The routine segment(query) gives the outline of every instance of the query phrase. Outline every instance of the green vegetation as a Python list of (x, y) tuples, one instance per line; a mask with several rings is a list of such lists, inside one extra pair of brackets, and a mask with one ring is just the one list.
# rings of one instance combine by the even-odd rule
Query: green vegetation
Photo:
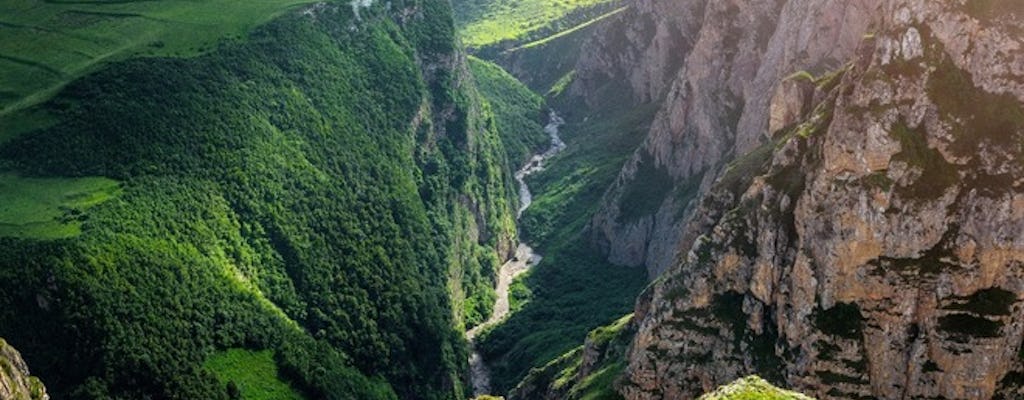
[[(541, 263), (522, 278), (526, 299), (515, 300), (523, 307), (505, 322), (482, 336), (478, 347), (492, 368), (492, 384), (497, 391), (508, 390), (525, 377), (531, 368), (541, 367), (578, 346), (589, 331), (604, 325), (631, 311), (635, 297), (645, 285), (645, 271), (611, 265), (591, 247), (582, 232), (599, 205), (602, 195), (642, 138), (654, 106), (626, 109), (610, 109), (593, 114), (603, 116), (582, 122), (570, 122), (561, 129), (568, 148), (549, 162), (547, 169), (530, 177), (529, 183), (534, 193), (534, 202), (521, 219), (521, 230), (544, 257)], [(569, 116), (570, 121), (583, 120)]]
[(561, 130), (568, 145), (567, 149), (552, 160), (543, 172), (531, 176), (529, 183), (535, 194), (533, 205), (523, 216), (521, 229), (532, 243), (536, 243), (542, 254), (549, 255), (549, 248), (557, 248), (564, 244), (580, 244), (576, 240), (597, 209), (605, 192), (642, 139), (656, 106), (646, 105), (627, 110), (614, 110), (594, 112), (602, 118), (593, 118), (585, 122), (570, 122)]
[(619, 3), (615, 0), (499, 0), (458, 0), (454, 4), (463, 42), (471, 48), (478, 48), (496, 44), (503, 41), (524, 43), (553, 35), (573, 28), (606, 13)]
[(569, 86), (574, 80), (576, 73), (576, 69), (570, 71), (557, 80), (546, 93), (546, 96), (553, 97), (559, 97)]
[(556, 40), (563, 38), (585, 29), (592, 25), (617, 14), (627, 9), (627, 7), (620, 7), (590, 20), (568, 29), (534, 41), (530, 42), (509, 50), (512, 51), (527, 49), (544, 45)]
[[(57, 209), (81, 220), (79, 234), (52, 241), (24, 235), (0, 238), (0, 334), (16, 343), (56, 398), (85, 399), (183, 398), (226, 399), (233, 394), (205, 364), (229, 348), (258, 350), (262, 370), (271, 351), (279, 375), (307, 399), (464, 398), (465, 345), (461, 330), (465, 299), (486, 299), (497, 261), (494, 251), (514, 238), (514, 186), (495, 118), (470, 82), (455, 71), (434, 67), (453, 56), (456, 40), (447, 1), (412, 0), (390, 4), (397, 9), (415, 7), (424, 13), (399, 27), (383, 4), (362, 10), (358, 23), (347, 4), (320, 6), (314, 19), (297, 12), (283, 14), (241, 38), (204, 49), (187, 36), (165, 41), (153, 54), (190, 56), (186, 58), (134, 57), (130, 45), (111, 63), (69, 83), (46, 103), (1, 117), (3, 125), (19, 127), (0, 146), (3, 183), (20, 185), (2, 216), (23, 223), (34, 206), (49, 220)], [(257, 2), (233, 4), (170, 2), (55, 3), (46, 7), (134, 7), (148, 18), (193, 20), (192, 35), (214, 38), (204, 27), (227, 14), (240, 20), (209, 29), (239, 32), (288, 8), (282, 3)], [(142, 17), (57, 13), (88, 20), (118, 36), (152, 41), (182, 32), (129, 24)], [(80, 70), (67, 70), (60, 78), (71, 80)], [(235, 10), (257, 6), (276, 11)], [(133, 28), (156, 36), (133, 35)]]
[(120, 191), (120, 185), (115, 181), (104, 178), (26, 178), (11, 174), (0, 174), (0, 237), (16, 237), (46, 239), (66, 238), (80, 234), (82, 224), (87, 218), (85, 211), (116, 196)]
[(510, 311), (512, 313), (518, 312), (520, 310), (528, 303), (533, 294), (529, 287), (526, 284), (523, 276), (519, 276), (511, 282), (509, 291)]
[(587, 400), (622, 400), (623, 398), (613, 387), (614, 382), (625, 370), (626, 364), (624, 360), (619, 360), (602, 367), (589, 375), (572, 390), (573, 395), (572, 399)]
[(811, 398), (801, 394), (776, 388), (764, 380), (756, 376), (750, 376), (721, 387), (714, 391), (701, 396), (698, 400), (812, 400)]
[(784, 78), (784, 80), (803, 81), (810, 83), (814, 83), (816, 79), (813, 74), (805, 70), (800, 70)]
[(620, 318), (608, 325), (595, 329), (588, 334), (585, 345), (589, 354), (596, 354), (597, 358), (587, 361), (595, 363), (588, 366), (590, 372), (584, 377), (580, 376), (583, 360), (584, 346), (578, 346), (541, 367), (532, 369), (524, 379), (522, 386), (516, 389), (518, 397), (527, 398), (539, 397), (538, 392), (556, 393), (566, 400), (621, 400), (622, 396), (617, 393), (613, 386), (615, 380), (621, 375), (625, 368), (625, 352), (633, 337), (634, 332), (629, 328), (632, 321), (632, 314)]
[(45, 100), (67, 83), (109, 62), (139, 56), (191, 56), (215, 49), (219, 41), (226, 39), (240, 39), (254, 28), (295, 7), (313, 2), (309, 0), (254, 0), (242, 1), (218, 0), (197, 2), (185, 0), (141, 1), (76, 1), (8, 0), (0, 4), (0, 34), (5, 39), (0, 42), (0, 68), (6, 72), (0, 76), (0, 115)]
[(629, 314), (606, 326), (598, 328), (590, 332), (587, 337), (587, 344), (601, 353), (602, 357), (591, 373), (581, 381), (576, 383), (569, 391), (569, 398), (580, 400), (619, 400), (623, 398), (615, 389), (613, 384), (624, 372), (626, 365), (626, 349), (632, 340), (634, 332), (628, 329), (633, 320), (633, 315)]
[(492, 367), (492, 384), (500, 391), (508, 390), (523, 378), (531, 368), (542, 366), (579, 345), (591, 329), (607, 324), (618, 316), (631, 310), (635, 296), (645, 284), (644, 271), (610, 265), (599, 256), (585, 249), (562, 248), (548, 253), (543, 261), (525, 278), (525, 283), (533, 293), (528, 302), (504, 323), (484, 335), (479, 348)]
[(653, 215), (659, 208), (664, 201), (669, 192), (673, 190), (674, 183), (664, 166), (656, 166), (654, 158), (648, 153), (644, 153), (638, 164), (635, 176), (625, 189), (619, 204), (620, 213), (619, 218), (623, 221), (634, 222), (643, 217)]
[(502, 135), (502, 139), (510, 161), (515, 166), (523, 165), (533, 154), (544, 149), (551, 141), (543, 131), (546, 116), (542, 114), (544, 103), (543, 99), (495, 64), (470, 56), (469, 64), (481, 93), (487, 100), (494, 114), (497, 129)]
[(20, 355), (17, 350), (12, 347), (2, 338), (0, 338), (0, 380), (5, 384), (4, 391), (14, 396), (11, 400), (43, 400), (46, 393), (45, 387), (41, 381), (35, 376), (23, 376), (21, 369), (25, 367), (19, 363), (20, 359)]
[(232, 393), (238, 393), (234, 398), (253, 400), (303, 400), (302, 396), (281, 379), (278, 373), (278, 368), (274, 360), (272, 350), (254, 351), (242, 349), (230, 349), (214, 355), (205, 362), (204, 366), (213, 372), (219, 381), (228, 388), (229, 397), (233, 397)]

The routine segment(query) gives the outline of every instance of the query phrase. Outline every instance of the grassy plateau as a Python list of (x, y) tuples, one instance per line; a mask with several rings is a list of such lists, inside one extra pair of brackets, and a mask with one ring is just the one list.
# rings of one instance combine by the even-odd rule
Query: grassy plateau
[(224, 38), (242, 39), (254, 28), (295, 7), (314, 2), (310, 0), (215, 0), (193, 1), (186, 0), (136, 1), (114, 0), (79, 1), (5, 0), (0, 5), (0, 71), (0, 115), (46, 99), (62, 86), (107, 62), (140, 56), (191, 56), (211, 50)]

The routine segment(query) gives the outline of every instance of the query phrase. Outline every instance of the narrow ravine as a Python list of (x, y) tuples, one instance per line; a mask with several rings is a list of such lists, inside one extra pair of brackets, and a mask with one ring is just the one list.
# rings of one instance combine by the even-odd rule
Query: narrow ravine
[[(476, 350), (474, 341), (478, 333), (484, 329), (500, 322), (507, 317), (510, 308), (509, 297), (509, 288), (513, 279), (539, 263), (542, 257), (524, 242), (520, 242), (512, 259), (505, 262), (500, 268), (498, 275), (498, 282), (495, 289), (497, 296), (492, 312), (487, 321), (467, 331), (466, 335), (471, 347), (471, 355), (469, 361), (471, 369), (471, 381), (475, 396), (491, 394), (490, 371), (479, 352)], [(517, 220), (532, 203), (532, 195), (525, 180), (530, 175), (543, 170), (546, 161), (565, 149), (566, 145), (559, 136), (559, 128), (565, 121), (552, 110), (549, 114), (549, 121), (544, 130), (550, 137), (550, 147), (542, 153), (536, 154), (519, 170), (515, 174), (515, 178), (519, 184), (520, 207), (517, 213)]]

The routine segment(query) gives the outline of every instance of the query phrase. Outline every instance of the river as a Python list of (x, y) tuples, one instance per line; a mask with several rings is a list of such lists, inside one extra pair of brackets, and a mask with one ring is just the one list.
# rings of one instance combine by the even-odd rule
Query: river
[[(513, 257), (501, 266), (498, 275), (498, 282), (495, 289), (497, 296), (492, 312), (487, 321), (467, 331), (466, 335), (471, 347), (471, 355), (469, 360), (474, 397), (491, 393), (490, 371), (482, 357), (475, 347), (474, 340), (479, 332), (504, 320), (509, 312), (509, 288), (512, 280), (539, 263), (542, 257), (524, 242), (520, 242)], [(532, 203), (532, 194), (526, 182), (527, 177), (544, 169), (546, 161), (565, 149), (566, 145), (559, 136), (559, 129), (565, 122), (552, 109), (549, 114), (549, 121), (543, 130), (550, 136), (550, 147), (543, 152), (535, 155), (520, 169), (515, 174), (515, 178), (519, 185), (520, 208), (517, 212), (517, 220)]]

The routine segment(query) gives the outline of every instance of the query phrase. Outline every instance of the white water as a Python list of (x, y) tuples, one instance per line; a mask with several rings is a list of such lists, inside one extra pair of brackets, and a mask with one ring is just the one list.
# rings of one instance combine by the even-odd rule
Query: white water
[[(542, 257), (538, 254), (526, 243), (520, 242), (513, 258), (505, 262), (500, 268), (496, 290), (497, 297), (492, 313), (485, 322), (467, 331), (466, 335), (471, 347), (471, 355), (469, 361), (471, 369), (471, 380), (475, 397), (491, 393), (490, 370), (473, 344), (477, 335), (481, 330), (499, 323), (506, 318), (509, 312), (509, 287), (513, 279), (539, 263)], [(549, 122), (544, 129), (551, 139), (550, 147), (542, 153), (536, 154), (519, 170), (515, 174), (515, 178), (519, 184), (520, 207), (517, 213), (517, 220), (532, 203), (532, 194), (524, 179), (530, 175), (543, 170), (546, 161), (565, 149), (566, 145), (559, 136), (559, 127), (565, 122), (552, 110), (549, 114)]]

